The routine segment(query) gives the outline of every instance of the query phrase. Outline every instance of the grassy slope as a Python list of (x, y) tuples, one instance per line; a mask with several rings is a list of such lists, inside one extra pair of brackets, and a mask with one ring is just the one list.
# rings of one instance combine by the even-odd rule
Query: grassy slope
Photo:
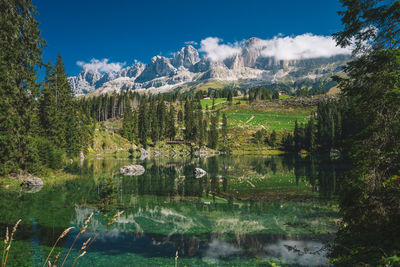
[(340, 93), (341, 91), (339, 87), (337, 86), (333, 87), (326, 93), (329, 95), (336, 95)]
[(257, 110), (250, 107), (246, 105), (242, 105), (226, 110), (225, 113), (228, 119), (230, 127), (236, 127), (252, 129), (256, 129), (265, 128), (268, 132), (273, 130), (278, 131), (291, 130), (294, 128), (294, 124), (297, 119), (300, 122), (306, 122), (310, 113), (310, 110), (304, 109), (295, 109), (289, 110), (277, 109), (273, 109)]
[[(215, 98), (214, 104), (216, 109), (219, 109), (230, 106), (229, 105), (229, 101), (228, 103), (227, 98)], [(213, 101), (213, 99), (203, 99), (200, 101), (203, 109), (205, 109), (207, 105), (209, 109), (211, 109)], [(248, 100), (245, 100), (241, 97), (235, 97), (234, 99), (233, 97), (232, 105), (243, 104), (248, 104)]]
[(252, 105), (234, 105), (221, 109), (220, 112), (226, 114), (228, 121), (228, 130), (229, 146), (233, 154), (274, 154), (279, 153), (279, 143), (273, 148), (266, 144), (254, 144), (254, 135), (257, 130), (263, 129), (267, 130), (268, 135), (274, 130), (276, 131), (278, 140), (280, 140), (283, 134), (294, 129), (295, 120), (297, 120), (301, 123), (307, 122), (311, 113), (316, 107), (286, 106), (276, 105), (276, 103), (262, 101), (258, 101)]
[(129, 141), (116, 132), (103, 130), (96, 130), (95, 133), (94, 140), (94, 144), (92, 148), (93, 152), (99, 152), (116, 151), (121, 150), (119, 151), (130, 150), (128, 149), (133, 147), (132, 146)]

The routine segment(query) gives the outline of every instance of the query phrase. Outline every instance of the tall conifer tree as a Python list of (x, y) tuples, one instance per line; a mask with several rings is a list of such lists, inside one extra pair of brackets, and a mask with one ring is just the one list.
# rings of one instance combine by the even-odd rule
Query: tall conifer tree
[(134, 136), (134, 121), (133, 114), (131, 108), (126, 108), (124, 113), (123, 120), (123, 125), (122, 130), (123, 136), (129, 140), (131, 142), (133, 142)]
[(175, 120), (175, 110), (171, 102), (170, 106), (168, 119), (167, 130), (167, 137), (171, 140), (173, 140), (174, 139), (176, 135)]
[(28, 168), (36, 164), (37, 160), (34, 151), (34, 138), (37, 133), (38, 125), (38, 111), (36, 99), (39, 94), (39, 86), (37, 83), (37, 74), (35, 68), (42, 63), (41, 59), (41, 55), (44, 42), (40, 37), (40, 32), (35, 16), (36, 12), (30, 0), (10, 0), (8, 1), (0, 1), (0, 113), (0, 174), (6, 174), (19, 168)]
[(146, 148), (147, 146), (148, 125), (148, 120), (146, 117), (146, 100), (144, 96), (141, 100), (139, 108), (138, 125), (138, 135), (140, 143)]

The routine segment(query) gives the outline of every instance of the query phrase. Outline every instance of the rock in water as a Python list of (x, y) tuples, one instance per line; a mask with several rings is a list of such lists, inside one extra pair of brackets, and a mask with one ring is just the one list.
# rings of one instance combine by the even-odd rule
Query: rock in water
[(207, 174), (208, 173), (204, 170), (200, 168), (195, 168), (194, 173), (196, 178), (200, 178)]
[(80, 163), (82, 166), (85, 159), (85, 157), (83, 151), (81, 151), (80, 154)]
[(341, 157), (341, 152), (337, 149), (331, 149), (330, 152), (330, 158), (333, 159), (340, 159)]
[(30, 187), (42, 187), (43, 185), (43, 181), (39, 178), (34, 176), (28, 175), (21, 184), (21, 186)]
[(140, 156), (141, 160), (142, 160), (148, 157), (149, 156), (149, 152), (146, 150), (142, 148), (140, 150), (141, 154), (141, 158)]
[(127, 165), (120, 169), (120, 173), (124, 175), (131, 176), (137, 176), (142, 175), (145, 171), (144, 167), (140, 165)]

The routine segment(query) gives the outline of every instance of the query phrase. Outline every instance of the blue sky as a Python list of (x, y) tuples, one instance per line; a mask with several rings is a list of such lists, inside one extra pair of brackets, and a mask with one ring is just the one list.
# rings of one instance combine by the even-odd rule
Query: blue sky
[(37, 7), (38, 13), (39, 27), (42, 31), (42, 37), (48, 42), (44, 52), (45, 63), (51, 58), (53, 62), (59, 51), (63, 57), (68, 75), (75, 75), (81, 70), (76, 61), (89, 62), (93, 57), (100, 60), (106, 58), (111, 62), (124, 62), (128, 65), (132, 64), (135, 59), (145, 63), (149, 62), (152, 56), (159, 55), (169, 56), (182, 47), (189, 41), (199, 42), (208, 37), (217, 37), (229, 43), (237, 42), (254, 36), (265, 39), (269, 39), (280, 34), (287, 36), (293, 36), (309, 33), (316, 35), (329, 35), (341, 29), (340, 17), (336, 14), (341, 7), (339, 0), (281, 0), (277, 1), (261, 0), (204, 0), (200, 1), (178, 0), (153, 0), (141, 1), (133, 0), (129, 1), (81, 0), (58, 1), (50, 0), (33, 0), (33, 4)]

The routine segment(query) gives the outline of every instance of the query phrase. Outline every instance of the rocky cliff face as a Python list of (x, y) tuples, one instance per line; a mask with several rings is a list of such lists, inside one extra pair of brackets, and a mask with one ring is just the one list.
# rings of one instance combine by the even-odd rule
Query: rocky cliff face
[(196, 63), (200, 61), (199, 55), (198, 51), (192, 46), (190, 45), (183, 48), (175, 54), (173, 58), (171, 59), (171, 63), (174, 67), (178, 68), (182, 66), (186, 68), (189, 68), (196, 64)]
[(86, 94), (94, 90), (95, 90), (95, 83), (102, 78), (102, 73), (101, 75), (98, 71), (84, 70), (78, 75), (73, 77), (70, 77), (69, 79), (73, 92), (76, 94)]
[(245, 42), (239, 52), (229, 57), (219, 61), (213, 61), (204, 55), (200, 58), (199, 52), (191, 45), (184, 47), (170, 58), (159, 56), (154, 56), (149, 64), (136, 63), (117, 72), (102, 73), (84, 70), (79, 75), (69, 78), (72, 88), (76, 94), (86, 94), (97, 90), (98, 94), (129, 89), (149, 89), (153, 92), (157, 92), (170, 90), (189, 82), (194, 83), (201, 83), (212, 80), (231, 81), (243, 82), (247, 86), (272, 83), (294, 83), (299, 80), (306, 79), (316, 81), (333, 75), (340, 71), (341, 67), (349, 57), (345, 55), (338, 55), (331, 57), (326, 57), (291, 60), (279, 60), (274, 57), (265, 57), (262, 52), (262, 41), (257, 38), (251, 38)]

